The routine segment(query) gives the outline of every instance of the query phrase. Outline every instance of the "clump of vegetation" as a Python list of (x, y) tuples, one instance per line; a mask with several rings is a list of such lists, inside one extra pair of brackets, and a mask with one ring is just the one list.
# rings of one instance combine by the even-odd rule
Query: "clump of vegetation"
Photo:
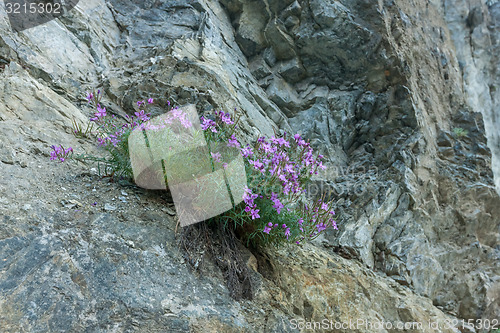
[[(201, 129), (209, 147), (223, 146), (238, 150), (244, 161), (247, 180), (247, 186), (242, 197), (235, 201), (232, 208), (225, 212), (208, 220), (208, 223), (216, 223), (238, 231), (244, 241), (248, 244), (258, 245), (269, 244), (280, 245), (288, 243), (300, 244), (314, 239), (329, 228), (337, 229), (333, 200), (325, 201), (324, 198), (311, 202), (305, 199), (305, 190), (313, 175), (326, 168), (322, 162), (323, 156), (315, 154), (311, 145), (302, 138), (300, 134), (267, 137), (261, 137), (252, 145), (243, 145), (236, 135), (238, 120), (234, 120), (231, 114), (216, 110), (213, 114), (200, 117)], [(130, 157), (128, 138), (134, 131), (163, 130), (168, 131), (168, 124), (176, 120), (188, 129), (192, 126), (183, 111), (177, 108), (172, 108), (169, 113), (171, 117), (160, 127), (151, 123), (147, 109), (154, 101), (150, 99), (136, 103), (138, 109), (134, 115), (120, 120), (116, 116), (108, 114), (105, 107), (101, 105), (101, 92), (99, 90), (87, 94), (88, 101), (95, 111), (90, 124), (85, 128), (75, 125), (74, 132), (76, 136), (93, 138), (98, 146), (108, 152), (104, 158), (75, 153), (72, 147), (65, 149), (61, 146), (52, 146), (51, 160), (65, 161), (69, 159), (80, 161), (97, 163), (100, 175), (119, 177), (134, 178)], [(213, 172), (217, 165), (227, 168), (228, 163), (218, 151), (208, 150)]]
[[(212, 219), (219, 223), (234, 223), (236, 227), (245, 230), (246, 241), (261, 244), (271, 243), (278, 245), (285, 243), (300, 243), (312, 240), (329, 227), (338, 229), (334, 219), (333, 200), (325, 201), (321, 199), (314, 202), (309, 202), (304, 198), (305, 189), (312, 176), (325, 168), (322, 162), (323, 156), (315, 155), (309, 143), (304, 140), (299, 134), (289, 137), (286, 133), (282, 138), (274, 136), (270, 138), (261, 137), (252, 145), (243, 146), (234, 134), (236, 125), (230, 114), (219, 111), (215, 111), (212, 118), (201, 117), (202, 125), (208, 143), (215, 142), (240, 149), (242, 155), (244, 159), (248, 186), (245, 191), (243, 202), (227, 212)], [(222, 159), (217, 162), (226, 163)]]
[(150, 98), (147, 103), (143, 101), (136, 102), (139, 109), (134, 116), (129, 116), (125, 119), (120, 119), (113, 115), (109, 115), (105, 107), (101, 105), (101, 100), (102, 96), (100, 90), (93, 92), (88, 93), (87, 98), (89, 104), (95, 111), (94, 116), (90, 118), (90, 123), (84, 127), (73, 121), (73, 133), (78, 138), (84, 137), (93, 139), (98, 146), (108, 152), (107, 156), (101, 157), (91, 155), (75, 153), (72, 147), (65, 149), (60, 145), (56, 146), (52, 146), (51, 160), (58, 160), (61, 162), (68, 160), (80, 161), (86, 163), (90, 162), (97, 164), (99, 175), (113, 177), (133, 178), (133, 174), (129, 155), (128, 138), (132, 132), (141, 126), (149, 120), (150, 114), (146, 111), (148, 106), (154, 102)]
[(468, 131), (462, 128), (455, 128), (454, 127), (453, 132), (457, 137), (464, 137), (468, 135)]
[[(224, 169), (226, 184), (219, 189), (229, 191), (232, 207), (223, 213), (204, 221), (183, 228), (178, 242), (187, 260), (195, 270), (200, 268), (204, 257), (208, 255), (221, 270), (225, 277), (229, 291), (234, 299), (251, 299), (253, 292), (249, 270), (243, 258), (239, 243), (243, 242), (255, 249), (262, 245), (271, 244), (278, 246), (286, 244), (301, 244), (314, 239), (329, 228), (338, 229), (334, 217), (334, 201), (323, 198), (315, 201), (306, 200), (305, 191), (313, 176), (325, 168), (322, 162), (323, 156), (315, 154), (310, 144), (299, 134), (267, 137), (260, 137), (252, 144), (243, 145), (236, 135), (239, 119), (234, 119), (231, 114), (219, 111), (200, 117), (201, 128), (195, 129), (182, 109), (172, 107), (160, 123), (151, 120), (147, 108), (154, 103), (153, 99), (136, 102), (137, 112), (123, 119), (109, 114), (101, 103), (101, 91), (88, 93), (87, 98), (95, 113), (86, 127), (73, 123), (75, 136), (92, 140), (107, 153), (102, 157), (80, 154), (71, 147), (52, 146), (51, 160), (63, 162), (69, 160), (96, 163), (101, 176), (121, 177), (133, 180), (134, 176), (129, 148), (129, 137), (138, 130), (143, 132), (147, 150), (152, 148), (146, 132), (152, 130), (152, 137), (169, 138), (174, 129), (183, 131), (182, 127), (194, 131), (192, 138), (204, 138), (207, 145), (206, 150), (201, 149), (202, 155), (209, 159), (212, 171)], [(167, 188), (169, 184), (166, 169), (169, 165), (178, 170), (178, 181), (187, 181), (193, 176), (190, 168), (197, 165), (200, 157), (197, 152), (190, 161), (177, 160), (175, 153), (170, 163), (162, 163), (161, 175), (153, 176), (163, 178)], [(242, 196), (234, 198), (227, 180), (227, 173), (231, 168), (232, 159), (238, 155), (244, 166), (247, 187), (241, 188)], [(181, 137), (172, 139), (185, 148), (191, 144)], [(219, 153), (224, 146), (230, 153)], [(214, 205), (213, 199), (209, 204)]]

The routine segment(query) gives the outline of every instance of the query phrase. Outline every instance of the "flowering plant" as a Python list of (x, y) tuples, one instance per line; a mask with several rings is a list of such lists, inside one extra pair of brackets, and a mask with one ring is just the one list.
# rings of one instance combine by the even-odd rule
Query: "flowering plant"
[(132, 178), (132, 172), (128, 148), (128, 138), (132, 131), (142, 126), (149, 121), (150, 114), (146, 110), (154, 101), (150, 98), (147, 103), (144, 101), (138, 101), (137, 104), (138, 109), (133, 116), (126, 115), (125, 119), (121, 119), (113, 115), (109, 115), (105, 107), (101, 105), (102, 94), (100, 90), (89, 92), (86, 97), (90, 106), (96, 111), (90, 119), (90, 124), (86, 126), (85, 130), (75, 122), (73, 124), (74, 133), (76, 137), (90, 137), (95, 139), (98, 146), (101, 147), (109, 153), (107, 157), (100, 157), (84, 154), (74, 154), (73, 148), (64, 149), (62, 146), (52, 146), (51, 160), (58, 160), (62, 162), (69, 159), (85, 162), (96, 162), (98, 167), (99, 174), (106, 176), (120, 176)]
[[(285, 133), (282, 137), (274, 136), (269, 138), (259, 137), (254, 145), (242, 145), (235, 133), (240, 119), (233, 120), (231, 114), (221, 111), (217, 111), (200, 117), (201, 129), (206, 140), (213, 171), (218, 164), (225, 169), (231, 161), (225, 161), (221, 153), (212, 150), (223, 145), (237, 149), (243, 158), (245, 166), (247, 186), (240, 201), (229, 210), (208, 220), (209, 223), (222, 223), (227, 227), (232, 224), (247, 242), (258, 244), (270, 243), (274, 244), (293, 243), (300, 244), (314, 239), (329, 227), (338, 229), (334, 218), (333, 201), (322, 198), (313, 202), (308, 201), (305, 196), (305, 188), (312, 176), (325, 168), (322, 162), (323, 156), (314, 154), (311, 145), (298, 134), (290, 136)], [(97, 162), (100, 174), (133, 178), (129, 149), (128, 138), (134, 130), (153, 130), (164, 129), (176, 119), (185, 129), (193, 126), (184, 112), (172, 107), (171, 112), (158, 123), (151, 120), (147, 108), (155, 101), (151, 99), (136, 102), (138, 110), (131, 116), (127, 116), (121, 120), (114, 115), (109, 116), (106, 108), (101, 105), (101, 91), (87, 93), (87, 100), (96, 112), (91, 119), (92, 125), (84, 131), (77, 127), (74, 135), (94, 137), (98, 145), (109, 153), (107, 157), (98, 157), (87, 155), (76, 155), (71, 147), (66, 149), (61, 146), (52, 146), (51, 160), (58, 160), (62, 162), (68, 159)], [(187, 172), (186, 177), (190, 176), (189, 169), (180, 164), (176, 169)], [(182, 136), (171, 136), (176, 140), (182, 140)], [(188, 147), (190, 141), (177, 146)], [(162, 174), (167, 182), (165, 169)], [(193, 159), (192, 164), (198, 160)]]
[[(229, 147), (239, 148), (244, 159), (248, 185), (243, 196), (243, 203), (223, 214), (212, 219), (216, 221), (232, 222), (245, 231), (245, 238), (254, 243), (272, 243), (277, 245), (286, 242), (293, 242), (297, 244), (314, 239), (323, 231), (330, 227), (338, 229), (334, 219), (333, 200), (327, 201), (323, 198), (310, 204), (305, 198), (305, 187), (312, 177), (325, 167), (322, 162), (323, 155), (315, 156), (310, 145), (298, 133), (289, 139), (286, 132), (282, 138), (274, 136), (268, 139), (261, 136), (253, 146), (240, 144), (234, 133), (239, 119), (233, 122), (230, 114), (219, 111), (215, 111), (212, 117), (201, 117), (202, 125), (207, 142), (223, 142)], [(220, 159), (220, 155), (216, 155), (215, 161), (223, 165), (227, 163)]]

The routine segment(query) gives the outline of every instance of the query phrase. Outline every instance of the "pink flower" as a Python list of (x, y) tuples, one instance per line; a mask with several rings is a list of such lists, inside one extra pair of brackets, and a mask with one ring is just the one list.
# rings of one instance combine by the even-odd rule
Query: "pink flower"
[(252, 220), (257, 218), (261, 218), (260, 217), (259, 213), (258, 215), (259, 209), (252, 209), (250, 213), (251, 213)]
[(337, 221), (332, 220), (332, 226), (335, 230), (339, 230), (338, 229), (336, 222)]
[(290, 228), (287, 228), (285, 232), (286, 239), (288, 240), (289, 237), (291, 233), (290, 230)]
[(217, 133), (216, 124), (214, 121), (208, 118), (201, 117), (202, 121), (203, 121), (201, 125), (202, 130), (207, 131), (205, 130), (210, 129), (212, 132)]
[(221, 161), (221, 154), (219, 152), (213, 153), (211, 151), (211, 155), (212, 157), (215, 161), (220, 163)]
[(87, 98), (89, 104), (94, 98), (94, 95), (90, 92), (89, 92), (86, 98)]
[(252, 194), (253, 194), (251, 189), (247, 187), (245, 187), (243, 196), (243, 200), (244, 200), (252, 196)]
[(105, 117), (106, 117), (106, 108), (101, 108), (100, 104), (98, 104), (97, 107), (97, 113), (95, 113), (95, 117), (90, 119), (92, 121), (97, 121)]
[(73, 152), (73, 148), (71, 147), (67, 148), (69, 149), (64, 149), (63, 147), (59, 145), (59, 146), (52, 145), (51, 148), (54, 150), (50, 153), (51, 155), (50, 160), (59, 160), (60, 162), (64, 162), (71, 152), (72, 154)]
[(228, 143), (227, 146), (230, 147), (240, 148), (240, 144), (237, 140), (234, 134), (233, 134), (229, 140), (228, 139)]
[(290, 147), (289, 142), (283, 138), (279, 138), (277, 141), (280, 146), (284, 145), (286, 147)]
[(247, 145), (247, 147), (241, 149), (241, 154), (242, 152), (243, 157), (245, 157), (245, 158), (250, 156), (253, 155), (253, 152), (250, 146)]
[(264, 151), (266, 153), (272, 153), (276, 152), (277, 148), (272, 146), (268, 143), (263, 143), (260, 147), (260, 149)]
[(254, 166), (254, 168), (259, 170), (263, 167), (263, 163), (262, 163), (258, 160), (252, 161), (254, 160), (249, 160), (249, 163)]
[(222, 111), (221, 111), (217, 114), (221, 117), (220, 118), (222, 121), (223, 122), (230, 125), (235, 123), (231, 120), (231, 117), (229, 113), (225, 113)]
[(291, 164), (287, 164), (285, 167), (285, 171), (289, 173), (293, 173), (294, 172), (293, 165)]
[(144, 110), (140, 110), (140, 112), (136, 112), (134, 113), (136, 117), (140, 120), (144, 122), (148, 121), (150, 118), (149, 119), (149, 114), (146, 114)]
[(266, 226), (263, 231), (265, 233), (269, 234), (272, 229), (267, 226)]
[(97, 138), (98, 144), (100, 146), (105, 146), (106, 144), (106, 138)]
[(149, 98), (148, 100), (148, 104), (153, 104), (153, 100), (154, 102), (153, 98)]
[(321, 232), (327, 228), (326, 225), (322, 224), (324, 223), (320, 223), (316, 225), (316, 226), (318, 233)]
[(277, 211), (279, 215), (280, 213), (282, 208), (284, 208), (284, 206), (280, 201), (279, 199), (276, 199), (272, 202), (274, 202), (273, 209), (274, 207)]

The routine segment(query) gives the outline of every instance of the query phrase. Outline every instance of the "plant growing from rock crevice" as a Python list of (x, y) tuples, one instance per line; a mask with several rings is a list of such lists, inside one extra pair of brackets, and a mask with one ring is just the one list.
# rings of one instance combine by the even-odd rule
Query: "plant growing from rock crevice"
[(453, 132), (456, 136), (460, 138), (460, 137), (464, 137), (468, 135), (469, 134), (468, 131), (462, 128), (453, 128)]
[[(323, 156), (314, 154), (311, 145), (298, 134), (291, 136), (286, 133), (282, 136), (261, 137), (253, 144), (242, 145), (236, 135), (239, 118), (235, 121), (229, 113), (215, 111), (212, 115), (200, 116), (201, 130), (206, 142), (212, 171), (218, 168), (226, 169), (231, 161), (223, 159), (229, 155), (220, 153), (218, 148), (227, 147), (235, 150), (243, 158), (247, 184), (241, 198), (233, 198), (230, 187), (225, 188), (232, 196), (232, 208), (203, 222), (184, 227), (178, 242), (192, 267), (197, 269), (205, 253), (209, 254), (224, 274), (228, 288), (234, 298), (252, 298), (252, 287), (249, 270), (242, 258), (237, 238), (249, 245), (257, 246), (269, 244), (280, 245), (291, 243), (300, 244), (314, 239), (328, 228), (337, 229), (333, 211), (334, 202), (321, 199), (311, 202), (305, 198), (306, 188), (312, 177), (325, 168), (322, 162)], [(88, 101), (95, 111), (89, 126), (75, 126), (74, 133), (77, 137), (93, 138), (97, 144), (108, 153), (104, 158), (83, 154), (76, 154), (72, 147), (52, 146), (51, 159), (63, 162), (69, 159), (97, 163), (100, 175), (134, 178), (130, 157), (128, 137), (135, 131), (154, 131), (165, 128), (169, 121), (179, 121), (185, 128), (192, 127), (180, 108), (172, 108), (170, 115), (160, 127), (151, 123), (147, 107), (153, 103), (152, 99), (137, 102), (138, 111), (122, 120), (110, 115), (102, 104), (100, 90), (87, 94)], [(160, 177), (165, 177), (165, 183), (168, 187), (167, 171), (162, 161), (163, 173)], [(189, 171), (189, 165), (178, 165), (178, 170)], [(144, 134), (148, 149), (150, 144)]]
[[(322, 162), (323, 156), (315, 154), (310, 144), (298, 134), (291, 136), (286, 133), (282, 136), (261, 137), (252, 145), (242, 145), (235, 134), (239, 120), (234, 120), (231, 114), (216, 110), (212, 115), (200, 117), (201, 126), (208, 148), (212, 171), (218, 166), (226, 169), (230, 161), (224, 161), (225, 155), (220, 153), (216, 148), (225, 146), (238, 150), (244, 160), (247, 184), (241, 198), (236, 198), (232, 201), (233, 207), (225, 212), (209, 219), (207, 223), (219, 223), (236, 230), (247, 244), (261, 245), (270, 243), (277, 245), (288, 243), (300, 244), (314, 239), (328, 228), (338, 229), (334, 217), (334, 200), (326, 201), (322, 199), (312, 202), (305, 199), (306, 187), (312, 176), (325, 168)], [(109, 115), (105, 107), (101, 105), (101, 94), (99, 90), (87, 94), (88, 102), (96, 111), (91, 119), (93, 126), (84, 130), (80, 127), (75, 129), (75, 135), (86, 135), (94, 138), (98, 146), (107, 151), (107, 157), (98, 157), (74, 153), (73, 148), (66, 149), (61, 146), (52, 146), (51, 160), (64, 161), (68, 159), (97, 163), (100, 173), (106, 176), (119, 176), (132, 179), (134, 175), (131, 164), (128, 139), (133, 131), (154, 131), (164, 128), (168, 131), (168, 125), (173, 121), (177, 121), (187, 128), (192, 126), (181, 109), (173, 108), (169, 113), (170, 117), (160, 126), (151, 122), (147, 107), (153, 103), (152, 99), (137, 102), (138, 111), (122, 120), (113, 115)], [(195, 165), (178, 166), (178, 170), (188, 170)], [(164, 176), (168, 186), (168, 178), (164, 172)]]

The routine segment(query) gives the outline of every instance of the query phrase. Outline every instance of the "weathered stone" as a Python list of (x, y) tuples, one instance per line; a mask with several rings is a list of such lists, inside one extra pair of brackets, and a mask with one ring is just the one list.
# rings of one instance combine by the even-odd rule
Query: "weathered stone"
[(283, 80), (277, 77), (275, 77), (270, 85), (266, 91), (268, 98), (281, 108), (285, 113), (288, 117), (292, 117), (299, 108), (299, 101), (297, 95), (292, 86)]
[(362, 95), (360, 99), (357, 104), (356, 113), (356, 117), (360, 119), (367, 120), (369, 120), (372, 115), (372, 112), (375, 106), (377, 96), (373, 93), (369, 91)]
[(442, 131), (441, 131), (438, 136), (437, 139), (437, 145), (441, 147), (452, 147), (453, 145), (453, 139), (449, 133)]
[(284, 24), (287, 29), (287, 30), (291, 30), (296, 27), (298, 27), (300, 23), (300, 19), (297, 17), (292, 15), (292, 16), (287, 17), (284, 23)]
[(259, 56), (254, 59), (250, 62), (249, 63), (249, 68), (252, 74), (255, 78), (255, 79), (260, 80), (268, 76), (272, 73), (271, 69), (269, 67), (262, 57)]
[(245, 3), (244, 5), (238, 21), (238, 29), (236, 35), (236, 40), (246, 57), (250, 57), (258, 53), (267, 46), (263, 31), (266, 26), (268, 18), (264, 7), (255, 6), (253, 3)]
[(279, 23), (277, 19), (272, 19), (267, 25), (265, 31), (265, 35), (273, 50), (275, 55), (278, 60), (286, 60), (295, 57), (296, 53), (293, 40), (291, 36), (287, 33), (285, 27)]
[(279, 67), (278, 73), (289, 83), (295, 83), (299, 81), (304, 77), (305, 71), (303, 67), (298, 58), (295, 58), (290, 60), (282, 62), (278, 65)]
[[(370, 1), (277, 1), (223, 0), (219, 2), (191, 0), (144, 2), (89, 0), (59, 19), (20, 34), (12, 33), (5, 12), (0, 12), (0, 194), (0, 279), (0, 320), (4, 331), (105, 331), (292, 332), (291, 319), (330, 319), (335, 322), (361, 318), (411, 322), (450, 319), (499, 319), (500, 201), (493, 182), (500, 190), (498, 129), (500, 2), (474, 0), (462, 3), (451, 1), (397, 0), (378, 5)], [(109, 113), (131, 114), (138, 98), (155, 97), (154, 115), (165, 112), (169, 97), (176, 104), (196, 103), (200, 110), (237, 108), (241, 116), (239, 134), (246, 143), (262, 134), (273, 135), (275, 130), (299, 132), (326, 157), (327, 171), (313, 180), (336, 199), (340, 231), (325, 233), (315, 246), (252, 253), (241, 249), (257, 289), (253, 301), (237, 302), (230, 298), (221, 270), (209, 263), (199, 276), (188, 270), (175, 243), (175, 219), (158, 194), (135, 190), (116, 211), (102, 211), (102, 207), (121, 196), (121, 183), (106, 185), (81, 165), (54, 165), (48, 161), (50, 145), (60, 143), (94, 153), (95, 147), (70, 135), (72, 118), (83, 124), (91, 113), (82, 94), (93, 86), (102, 87)], [(467, 136), (451, 138), (440, 129), (465, 128)], [(324, 252), (322, 245), (334, 251)]]
[(290, 16), (296, 16), (296, 17), (300, 16), (300, 15), (302, 11), (302, 7), (298, 1), (295, 1), (287, 7), (282, 13), (282, 17), (286, 18)]
[(500, 60), (499, 54), (500, 46), (500, 3), (496, 1), (488, 2), (477, 0), (457, 5), (452, 1), (446, 0), (443, 5), (446, 9), (443, 14), (449, 29), (449, 35), (456, 47), (456, 58), (462, 64), (461, 69), (463, 76), (463, 88), (465, 92), (467, 104), (474, 110), (482, 113), (485, 121), (485, 130), (492, 156), (492, 165), (497, 191), (500, 195), (500, 135), (498, 129), (498, 119), (500, 119), (500, 83), (500, 72), (499, 68)]

